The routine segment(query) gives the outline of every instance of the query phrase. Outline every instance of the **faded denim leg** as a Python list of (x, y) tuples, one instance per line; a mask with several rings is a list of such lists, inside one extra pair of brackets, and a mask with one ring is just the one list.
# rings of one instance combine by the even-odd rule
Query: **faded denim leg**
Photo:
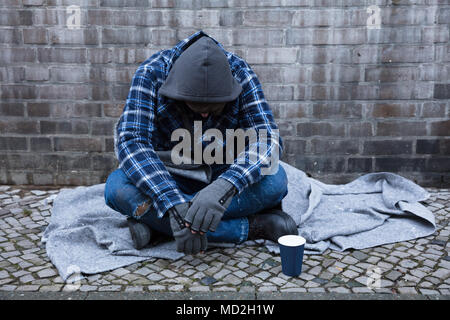
[[(109, 175), (105, 185), (105, 190), (104, 195), (106, 204), (111, 208), (126, 216), (134, 218), (146, 224), (152, 229), (169, 236), (173, 235), (171, 230), (169, 217), (166, 213), (162, 218), (158, 218), (156, 211), (151, 204), (151, 199), (140, 191), (125, 174), (122, 169), (118, 168)], [(246, 239), (248, 226), (242, 217), (236, 219), (230, 219), (219, 225), (215, 233), (208, 233), (207, 236), (209, 242), (222, 242), (239, 243)], [(202, 189), (206, 184), (175, 176), (174, 179), (188, 201), (192, 199), (196, 192)], [(220, 239), (216, 239), (215, 234), (220, 235)], [(191, 190), (195, 190), (194, 194)], [(189, 190), (191, 194), (187, 193)]]
[[(221, 222), (215, 232), (208, 232), (207, 237), (209, 242), (216, 242), (241, 243), (247, 239), (249, 226), (247, 216), (275, 206), (287, 195), (287, 180), (286, 173), (280, 165), (276, 174), (264, 176), (260, 181), (248, 187), (239, 195), (234, 196), (230, 205), (224, 214)], [(133, 217), (147, 224), (150, 228), (167, 235), (172, 236), (172, 231), (167, 213), (163, 218), (158, 218), (156, 213), (150, 202), (151, 200), (137, 188), (134, 185), (120, 168), (111, 173), (106, 182), (104, 195), (106, 204), (114, 210), (119, 212), (127, 216)], [(174, 179), (187, 200), (191, 200), (197, 192), (207, 185), (206, 184), (188, 179), (174, 176)]]

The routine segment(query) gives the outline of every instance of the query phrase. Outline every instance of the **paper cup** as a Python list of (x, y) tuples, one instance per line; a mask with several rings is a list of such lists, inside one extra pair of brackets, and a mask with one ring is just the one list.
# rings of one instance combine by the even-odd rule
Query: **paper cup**
[(295, 277), (301, 274), (302, 264), (303, 259), (304, 247), (306, 241), (303, 237), (296, 235), (286, 235), (279, 238), (278, 241), (280, 251), (283, 275), (284, 274), (288, 276)]

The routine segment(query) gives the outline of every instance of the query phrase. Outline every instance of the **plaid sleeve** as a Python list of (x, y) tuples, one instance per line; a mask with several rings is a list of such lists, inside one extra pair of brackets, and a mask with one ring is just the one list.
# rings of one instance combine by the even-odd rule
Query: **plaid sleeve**
[(157, 211), (160, 218), (170, 208), (175, 205), (186, 201), (180, 192), (173, 178), (169, 173), (155, 152), (152, 143), (152, 134), (155, 129), (154, 120), (155, 122), (156, 97), (157, 93), (155, 89), (156, 77), (148, 66), (143, 65), (138, 68), (133, 78), (124, 109), (117, 126), (117, 153), (119, 162), (119, 166), (140, 191), (149, 196), (153, 201), (153, 205)]
[(246, 143), (245, 150), (240, 153), (236, 158), (233, 164), (223, 173), (219, 177), (225, 179), (234, 185), (240, 194), (245, 187), (259, 181), (264, 175), (273, 174), (278, 167), (278, 161), (281, 156), (283, 149), (283, 144), (280, 136), (269, 105), (265, 99), (262, 88), (257, 76), (247, 63), (243, 62), (243, 67), (239, 70), (239, 75), (243, 89), (241, 96), (243, 102), (240, 117), (240, 127), (245, 133), (248, 129), (252, 129), (256, 134), (257, 139), (249, 139), (249, 144)]

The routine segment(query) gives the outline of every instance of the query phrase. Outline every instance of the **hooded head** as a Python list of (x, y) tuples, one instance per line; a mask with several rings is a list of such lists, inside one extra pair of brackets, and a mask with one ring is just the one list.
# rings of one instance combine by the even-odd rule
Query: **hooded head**
[(159, 92), (162, 95), (172, 99), (186, 101), (193, 110), (199, 112), (217, 112), (218, 108), (225, 103), (234, 100), (240, 95), (242, 88), (238, 81), (233, 77), (228, 60), (223, 50), (208, 36), (203, 36), (188, 47), (176, 60), (170, 71), (164, 84), (160, 87)]

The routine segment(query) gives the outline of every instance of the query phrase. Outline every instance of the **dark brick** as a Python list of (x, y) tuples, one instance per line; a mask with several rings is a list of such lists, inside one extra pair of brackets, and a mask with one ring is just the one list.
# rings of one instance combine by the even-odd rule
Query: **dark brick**
[(349, 128), (349, 136), (352, 137), (369, 137), (374, 135), (373, 132), (372, 123), (368, 122), (350, 122), (347, 124)]
[(38, 48), (37, 50), (38, 56), (38, 60), (45, 63), (49, 62), (70, 63), (86, 63), (86, 49), (82, 48), (83, 49), (75, 48)]
[(287, 136), (295, 136), (296, 132), (295, 127), (296, 127), (293, 123), (286, 121), (280, 121), (280, 120), (276, 123), (278, 124), (280, 136), (284, 137)]
[(88, 51), (89, 62), (93, 64), (104, 64), (112, 62), (112, 49), (108, 48), (89, 48)]
[[(284, 107), (284, 117), (288, 119), (297, 118), (304, 118), (308, 116), (308, 112), (309, 106), (308, 104), (285, 104)], [(275, 114), (274, 115), (276, 118)]]
[(24, 43), (27, 44), (46, 44), (48, 43), (47, 30), (43, 28), (34, 28), (30, 29), (24, 29), (23, 31), (23, 35)]
[(426, 159), (418, 158), (402, 158), (397, 157), (393, 158), (375, 158), (375, 171), (398, 172), (413, 172), (417, 171), (418, 172), (423, 171), (426, 166)]
[(7, 120), (0, 120), (0, 133), (5, 133), (28, 134), (38, 134), (39, 132), (38, 127), (38, 123), (37, 121), (27, 120), (16, 120), (11, 119)]
[(145, 45), (152, 42), (152, 33), (147, 30), (148, 29), (142, 28), (137, 29), (135, 28), (131, 29), (127, 28), (116, 28), (112, 29), (106, 28), (102, 28), (102, 44), (140, 44)]
[(22, 40), (22, 36), (21, 35), (20, 30), (16, 29), (2, 29), (2, 32), (0, 32), (0, 43), (9, 44), (20, 44)]
[(118, 161), (113, 154), (107, 154), (109, 155), (104, 154), (106, 155), (94, 155), (92, 158), (93, 166), (93, 170), (100, 170), (111, 171), (117, 168), (118, 166)]
[(8, 168), (14, 170), (34, 169), (38, 169), (42, 168), (42, 160), (40, 157), (40, 155), (31, 153), (20, 152), (19, 154), (7, 153), (6, 155), (7, 159), (6, 160), (8, 164)]
[(51, 69), (51, 77), (53, 81), (59, 82), (63, 82), (67, 83), (74, 82), (74, 83), (79, 82), (79, 83), (90, 82), (90, 69), (83, 67), (78, 67), (73, 66), (69, 67), (59, 67)]
[(425, 102), (422, 107), (422, 112), (421, 116), (423, 117), (430, 118), (444, 118), (445, 116), (446, 103), (430, 102)]
[(105, 152), (114, 152), (114, 139), (112, 138), (105, 138)]
[(311, 100), (325, 100), (328, 98), (327, 95), (327, 87), (322, 85), (320, 86), (311, 86)]
[(413, 122), (407, 121), (399, 122), (401, 121), (395, 122), (377, 122), (377, 136), (422, 136), (426, 135), (426, 122)]
[(370, 158), (349, 158), (348, 161), (348, 167), (347, 172), (363, 172), (367, 173), (368, 172), (372, 172), (372, 159)]
[(27, 150), (27, 145), (26, 138), (20, 137), (0, 137), (0, 150), (12, 151), (23, 150)]
[(87, 152), (91, 151), (98, 152), (102, 151), (102, 143), (100, 139), (88, 138), (55, 137), (54, 139), (55, 147), (55, 151), (82, 151)]
[(90, 96), (91, 87), (87, 85), (77, 84), (70, 84), (70, 90), (68, 90), (68, 85), (64, 84), (59, 84), (57, 85), (43, 85), (39, 86), (40, 99), (59, 100), (66, 100), (71, 99), (75, 100), (82, 99), (88, 99)]
[(51, 138), (43, 137), (35, 137), (37, 138), (32, 137), (31, 139), (30, 137), (30, 145), (31, 151), (36, 152), (50, 152), (52, 151)]
[(358, 141), (352, 140), (326, 140), (312, 139), (311, 141), (312, 153), (317, 154), (324, 154), (322, 155), (331, 154), (354, 154), (358, 153)]
[(301, 46), (300, 49), (301, 54), (299, 58), (301, 63), (314, 63), (312, 64), (321, 63), (353, 63), (354, 61), (352, 58), (352, 49), (340, 46)]
[(95, 117), (101, 117), (101, 104), (93, 103), (76, 103), (73, 108), (73, 112), (72, 115), (76, 117), (88, 117), (86, 118)]
[(72, 133), (72, 123), (69, 121), (59, 121), (53, 120), (49, 121), (45, 120), (41, 120), (43, 121), (40, 121), (41, 129), (41, 133), (44, 134), (57, 134), (55, 133), (64, 134), (68, 134)]
[(94, 45), (98, 44), (98, 36), (96, 28), (89, 28), (83, 29), (75, 29), (71, 30), (65, 29), (51, 29), (49, 32), (50, 44), (75, 44)]
[(305, 140), (293, 139), (285, 139), (283, 140), (284, 148), (284, 153), (289, 154), (305, 154), (306, 142)]
[(15, 66), (9, 66), (9, 67), (2, 69), (6, 71), (2, 73), (0, 76), (5, 83), (7, 82), (14, 83), (20, 83), (27, 79), (26, 78), (25, 73), (26, 69), (25, 67)]
[(389, 117), (414, 117), (416, 114), (416, 104), (396, 104), (382, 103), (380, 104), (375, 104), (371, 109), (369, 116), (377, 118), (378, 117), (384, 118)]
[(89, 132), (89, 125), (88, 121), (82, 120), (78, 121), (76, 120), (71, 120), (72, 126), (72, 132), (74, 135), (81, 134), (88, 134)]
[(36, 56), (36, 52), (34, 48), (0, 48), (0, 64), (4, 64), (7, 65), (10, 63), (17, 62), (21, 63), (26, 62), (35, 62)]
[(72, 155), (63, 155), (65, 156), (58, 155), (58, 158), (59, 168), (61, 171), (78, 170), (88, 170), (92, 169), (92, 155), (85, 155), (76, 154)]
[(105, 116), (108, 117), (112, 117), (117, 118), (122, 114), (124, 106), (124, 103), (107, 103), (103, 104), (103, 111)]
[(97, 86), (91, 86), (92, 98), (92, 100), (97, 100), (95, 101), (104, 100), (110, 100), (111, 98), (111, 93), (110, 95), (111, 87), (107, 86), (99, 86), (95, 85)]
[(247, 45), (245, 46), (254, 45), (258, 46), (271, 45), (284, 45), (284, 30), (264, 30), (264, 32), (260, 29), (241, 29), (239, 28), (232, 31), (232, 44), (235, 45)]
[(6, 103), (0, 103), (0, 116), (18, 116), (23, 117), (24, 113), (25, 107), (23, 103), (12, 103), (14, 102), (9, 103), (5, 102)]
[(34, 185), (53, 185), (54, 183), (53, 174), (51, 173), (32, 173), (32, 180), (31, 184)]
[(338, 104), (334, 103), (330, 103), (322, 104), (315, 103), (312, 107), (312, 113), (313, 117), (320, 119), (340, 119), (357, 118), (361, 118), (362, 114), (362, 104), (346, 103), (340, 103)]
[(241, 26), (243, 23), (243, 14), (244, 12), (240, 10), (235, 10), (232, 11), (228, 10), (220, 10), (220, 14), (219, 23), (220, 26), (233, 26), (231, 27)]
[[(450, 172), (450, 157), (433, 157), (427, 159), (428, 161), (426, 169), (427, 171), (436, 172), (446, 172), (446, 173)], [(423, 171), (423, 167), (422, 170), (420, 171)]]
[(64, 102), (60, 101), (62, 102), (55, 102), (49, 103), (51, 115), (52, 118), (72, 118), (73, 110), (73, 103), (71, 102)]
[(91, 123), (92, 131), (92, 135), (105, 135), (110, 136), (113, 132), (114, 125), (114, 121), (112, 120), (93, 120)]
[(29, 67), (25, 68), (25, 79), (29, 81), (44, 81), (49, 80), (49, 72), (48, 67), (41, 67), (37, 66), (39, 67)]
[(382, 82), (379, 86), (379, 98), (385, 100), (405, 100), (414, 99), (416, 92), (414, 84), (410, 83), (401, 84), (397, 83), (393, 83), (387, 84)]
[(127, 7), (151, 7), (154, 1), (148, 2), (151, 0), (101, 0), (100, 3), (100, 7), (120, 7), (118, 8)]
[(418, 139), (416, 143), (416, 153), (419, 154), (438, 154), (440, 151), (439, 143), (440, 145), (440, 140), (420, 140)]
[(437, 99), (450, 99), (450, 84), (435, 84), (434, 87), (434, 98)]
[(450, 155), (450, 139), (443, 139), (439, 142), (441, 142), (440, 149), (442, 154), (445, 155)]
[[(130, 88), (130, 86), (128, 85), (120, 85), (122, 86), (117, 85), (115, 86), (114, 86), (112, 90), (114, 99), (116, 100), (120, 100), (125, 101), (128, 95)], [(103, 99), (101, 100), (105, 100), (107, 99)]]
[(433, 61), (434, 57), (434, 50), (433, 46), (425, 46), (403, 45), (389, 45), (382, 48), (381, 57), (381, 62), (387, 63), (396, 62), (428, 62)]
[(302, 123), (297, 123), (297, 135), (306, 137), (309, 136), (345, 136), (345, 123), (327, 123), (307, 122)]
[(51, 171), (56, 172), (59, 170), (59, 166), (60, 166), (59, 160), (62, 156), (55, 154), (38, 154), (39, 158), (40, 156), (39, 167), (41, 169), (46, 169), (46, 171)]
[(375, 141), (365, 141), (363, 147), (363, 154), (368, 155), (384, 155), (405, 154), (411, 154), (412, 150), (412, 141), (396, 140), (377, 140)]
[(294, 157), (295, 159), (295, 167), (307, 173), (328, 173), (326, 172), (335, 173), (340, 173), (345, 171), (345, 158), (336, 156), (330, 157), (322, 156), (311, 156), (299, 155)]
[(24, 10), (4, 10), (0, 11), (0, 25), (11, 26), (17, 26), (22, 25), (26, 26), (31, 25), (33, 24), (32, 19), (32, 11)]
[(365, 68), (365, 81), (372, 81), (391, 82), (404, 81), (417, 80), (419, 73), (419, 69), (415, 67), (376, 67), (372, 68)]
[(282, 80), (281, 72), (281, 68), (280, 67), (276, 67), (263, 65), (256, 65), (253, 69), (257, 75), (259, 80), (262, 83), (280, 83)]
[(3, 99), (35, 99), (38, 97), (37, 90), (38, 90), (35, 86), (21, 85), (2, 85), (1, 87), (0, 94), (0, 98)]
[(449, 136), (450, 134), (450, 120), (442, 120), (444, 121), (440, 121), (432, 122), (430, 124), (430, 135), (435, 136)]
[(27, 110), (28, 116), (33, 117), (48, 117), (51, 115), (51, 111), (50, 104), (46, 103), (28, 103), (27, 106)]
[(62, 186), (66, 185), (73, 186), (77, 186), (75, 185), (82, 186), (93, 185), (105, 182), (104, 174), (90, 170), (78, 171), (74, 172), (70, 171), (66, 171), (56, 175), (56, 184)]
[(330, 66), (329, 77), (329, 81), (334, 82), (340, 83), (345, 82), (356, 82), (360, 81), (360, 68), (357, 66), (353, 66), (337, 65), (339, 66), (332, 65), (334, 66)]

